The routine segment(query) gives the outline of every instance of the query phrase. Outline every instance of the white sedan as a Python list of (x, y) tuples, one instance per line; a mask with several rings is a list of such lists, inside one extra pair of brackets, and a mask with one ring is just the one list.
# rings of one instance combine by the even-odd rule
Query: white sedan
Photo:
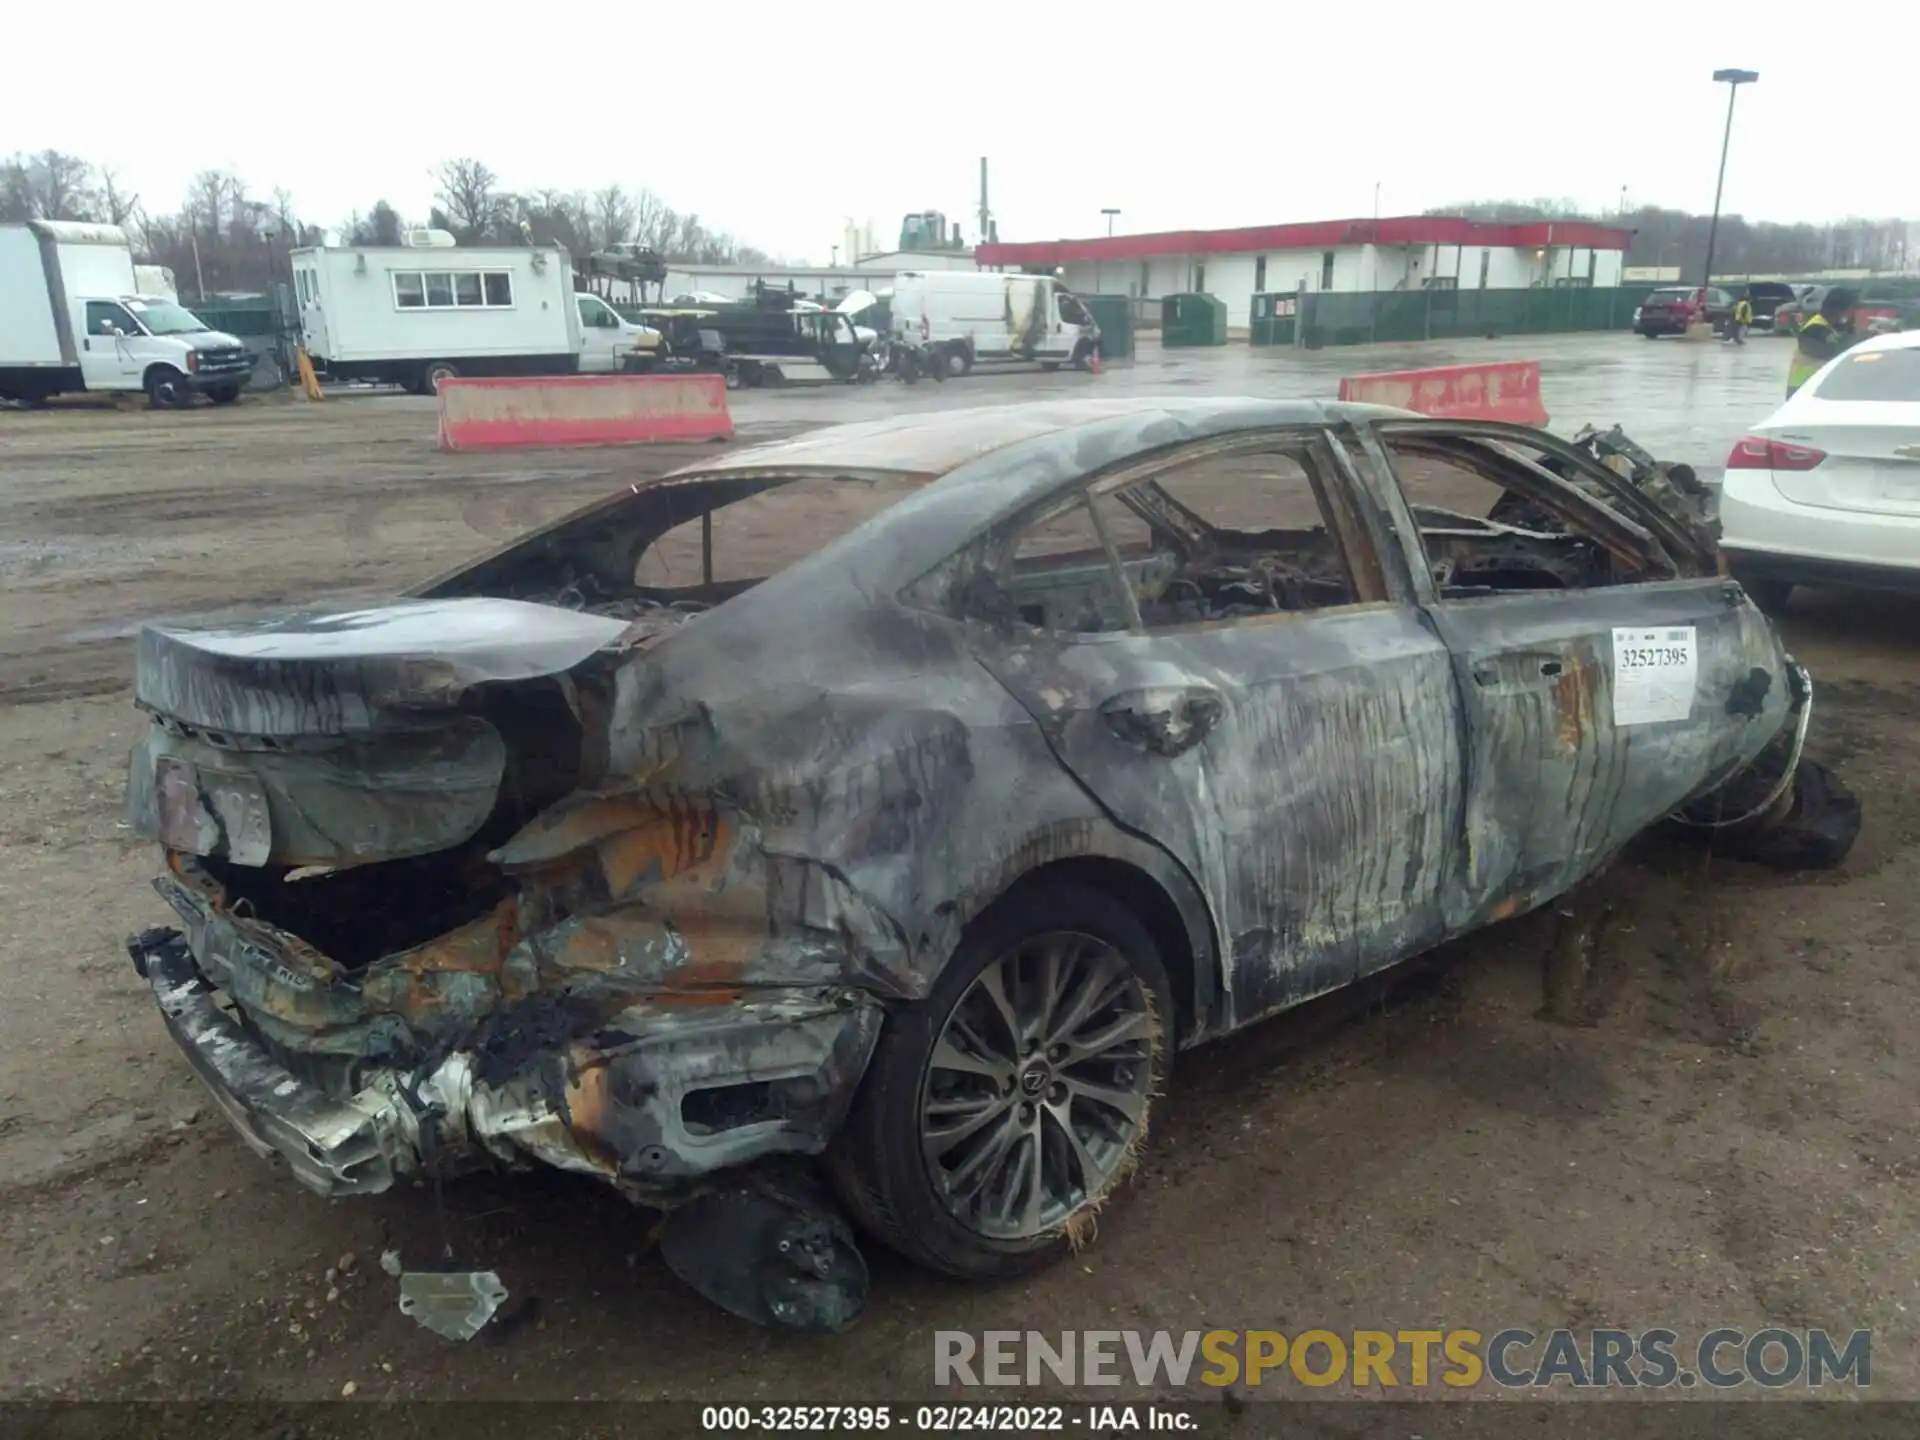
[(1920, 591), (1920, 331), (1871, 336), (1830, 361), (1776, 411), (1735, 445), (1728, 460), (1721, 496), (1722, 545), (1732, 572), (1763, 607), (1777, 610), (1797, 584), (1838, 584), (1872, 589)]

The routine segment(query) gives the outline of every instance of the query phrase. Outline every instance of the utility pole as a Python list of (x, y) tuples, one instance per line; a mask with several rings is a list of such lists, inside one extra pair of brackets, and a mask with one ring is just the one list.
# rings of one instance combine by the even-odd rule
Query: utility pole
[(1729, 149), (1735, 102), (1739, 85), (1757, 82), (1759, 75), (1754, 71), (1729, 68), (1715, 71), (1712, 78), (1717, 83), (1726, 83), (1729, 87), (1729, 98), (1713, 208), (1710, 224), (1702, 282), (1703, 289), (1710, 284), (1717, 231), (1717, 225), (1723, 191), (1725, 166)]
[(1114, 220), (1121, 211), (1116, 208), (1103, 208), (1101, 212), (1107, 219), (1107, 234), (1110, 239), (1114, 232)]

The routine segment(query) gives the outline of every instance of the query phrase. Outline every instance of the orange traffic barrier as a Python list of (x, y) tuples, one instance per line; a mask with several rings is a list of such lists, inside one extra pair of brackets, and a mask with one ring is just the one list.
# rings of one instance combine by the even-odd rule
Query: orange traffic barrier
[(660, 376), (636, 375), (445, 379), (438, 387), (439, 444), (446, 451), (527, 446), (577, 447), (723, 439), (734, 433), (724, 381), (718, 374)]
[(1497, 420), (1529, 425), (1543, 425), (1549, 420), (1540, 395), (1540, 368), (1537, 360), (1452, 366), (1427, 369), (1374, 373), (1342, 378), (1337, 398), (1343, 401), (1391, 406), (1436, 418)]

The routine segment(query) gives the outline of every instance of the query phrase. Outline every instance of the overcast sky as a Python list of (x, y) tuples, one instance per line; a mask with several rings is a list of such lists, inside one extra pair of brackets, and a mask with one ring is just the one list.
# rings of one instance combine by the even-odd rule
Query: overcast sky
[[(329, 227), (385, 197), (409, 220), (425, 220), (435, 161), (460, 154), (482, 158), (510, 189), (646, 187), (715, 228), (788, 258), (824, 261), (850, 218), (889, 248), (904, 211), (940, 208), (975, 238), (979, 157), (990, 157), (992, 206), (1003, 240), (1103, 233), (1102, 207), (1119, 207), (1118, 232), (1368, 216), (1406, 213), (1472, 198), (1570, 197), (1599, 211), (1644, 203), (1710, 209), (1727, 92), (1709, 76), (1727, 65), (1761, 72), (1739, 98), (1723, 209), (1759, 219), (1920, 216), (1913, 92), (1895, 61), (1878, 80), (1877, 43), (1911, 54), (1913, 0), (1860, 0), (1845, 7), (1846, 62), (1830, 86), (1815, 85), (1823, 26), (1811, 12), (1722, 0), (1582, 4), (1495, 0), (1293, 7), (1265, 4), (902, 3), (549, 5), (415, 3), (198, 9), (161, 25), (149, 0), (66, 6), (11, 0), (0, 23), (0, 153), (55, 147), (114, 167), (150, 209), (173, 210), (196, 170), (234, 169), (263, 197), (285, 185), (304, 218)], [(86, 76), (83, 41), (100, 42), (105, 71)]]

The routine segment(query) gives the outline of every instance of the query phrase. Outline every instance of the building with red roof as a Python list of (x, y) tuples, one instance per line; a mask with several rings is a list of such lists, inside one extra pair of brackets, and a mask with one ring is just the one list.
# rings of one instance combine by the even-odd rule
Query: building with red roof
[(1618, 286), (1631, 230), (1582, 221), (1484, 222), (1446, 216), (1406, 216), (1040, 241), (984, 243), (974, 253), (981, 267), (1056, 271), (1071, 291), (1152, 298), (1196, 290), (1220, 297), (1234, 326), (1247, 324), (1252, 294), (1267, 292)]

